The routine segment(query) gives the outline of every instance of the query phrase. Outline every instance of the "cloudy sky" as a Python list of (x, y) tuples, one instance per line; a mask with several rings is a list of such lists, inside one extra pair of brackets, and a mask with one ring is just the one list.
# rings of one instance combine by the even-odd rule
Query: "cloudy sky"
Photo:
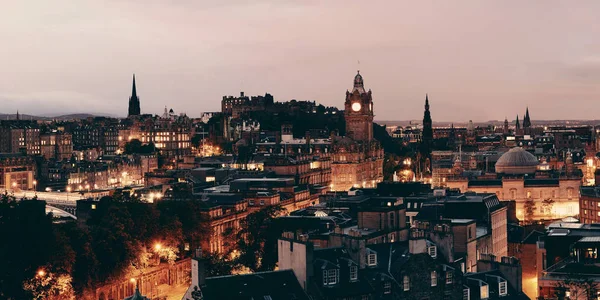
[(312, 100), (331, 106), (343, 106), (345, 89), (350, 89), (357, 69), (363, 74), (366, 87), (372, 89), (377, 120), (421, 119), (425, 93), (429, 93), (433, 119), (437, 121), (493, 120), (523, 114), (528, 104), (533, 119), (600, 119), (600, 16), (600, 1), (499, 0), (495, 1), (446, 1), (256, 0), (252, 1), (232, 0), (82, 0), (0, 0), (0, 113), (24, 112), (29, 114), (100, 113), (125, 116), (131, 88), (131, 75), (135, 72), (143, 113), (161, 113), (165, 105), (192, 116), (199, 116), (201, 112), (219, 110), (222, 95), (272, 93), (277, 101)]

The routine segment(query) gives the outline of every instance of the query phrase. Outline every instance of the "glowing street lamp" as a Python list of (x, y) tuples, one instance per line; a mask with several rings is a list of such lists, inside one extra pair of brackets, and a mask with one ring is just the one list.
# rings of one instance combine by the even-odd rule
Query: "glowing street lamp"
[(46, 273), (43, 269), (39, 269), (37, 273), (38, 276), (41, 277), (45, 276), (46, 274)]
[(160, 251), (162, 249), (162, 245), (160, 243), (156, 243), (154, 246), (155, 251)]

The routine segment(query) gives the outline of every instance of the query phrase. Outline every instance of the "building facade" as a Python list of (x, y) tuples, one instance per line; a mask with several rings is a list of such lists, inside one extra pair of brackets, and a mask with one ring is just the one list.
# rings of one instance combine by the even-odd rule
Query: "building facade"
[(331, 190), (340, 191), (348, 190), (353, 187), (374, 187), (383, 180), (383, 150), (378, 142), (373, 139), (373, 120), (374, 116), (372, 95), (371, 91), (365, 91), (363, 79), (359, 72), (354, 79), (354, 86), (352, 92), (347, 91), (345, 103), (346, 136), (342, 137), (338, 136), (332, 136), (332, 177)]

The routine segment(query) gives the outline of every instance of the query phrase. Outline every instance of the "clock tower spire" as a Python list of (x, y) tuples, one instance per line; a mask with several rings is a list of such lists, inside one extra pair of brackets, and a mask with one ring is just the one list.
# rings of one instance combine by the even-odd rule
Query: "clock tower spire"
[(346, 124), (346, 135), (356, 141), (371, 141), (373, 138), (373, 120), (374, 116), (373, 111), (373, 107), (372, 94), (370, 90), (365, 91), (363, 77), (358, 70), (354, 80), (352, 92), (346, 90), (345, 112), (344, 112)]

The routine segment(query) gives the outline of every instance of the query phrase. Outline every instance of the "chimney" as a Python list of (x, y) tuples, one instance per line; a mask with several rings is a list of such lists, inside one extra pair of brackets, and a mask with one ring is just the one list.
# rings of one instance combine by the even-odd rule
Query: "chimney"
[(197, 248), (195, 252), (195, 257), (191, 260), (192, 276), (192, 287), (196, 286), (200, 289), (205, 285), (205, 281), (207, 273), (206, 267), (205, 260), (202, 256), (202, 248)]
[(409, 253), (414, 254), (427, 253), (427, 244), (424, 230), (416, 229), (412, 230), (411, 229), (409, 240)]
[(242, 90), (240, 93), (240, 97), (244, 97), (244, 93)]

